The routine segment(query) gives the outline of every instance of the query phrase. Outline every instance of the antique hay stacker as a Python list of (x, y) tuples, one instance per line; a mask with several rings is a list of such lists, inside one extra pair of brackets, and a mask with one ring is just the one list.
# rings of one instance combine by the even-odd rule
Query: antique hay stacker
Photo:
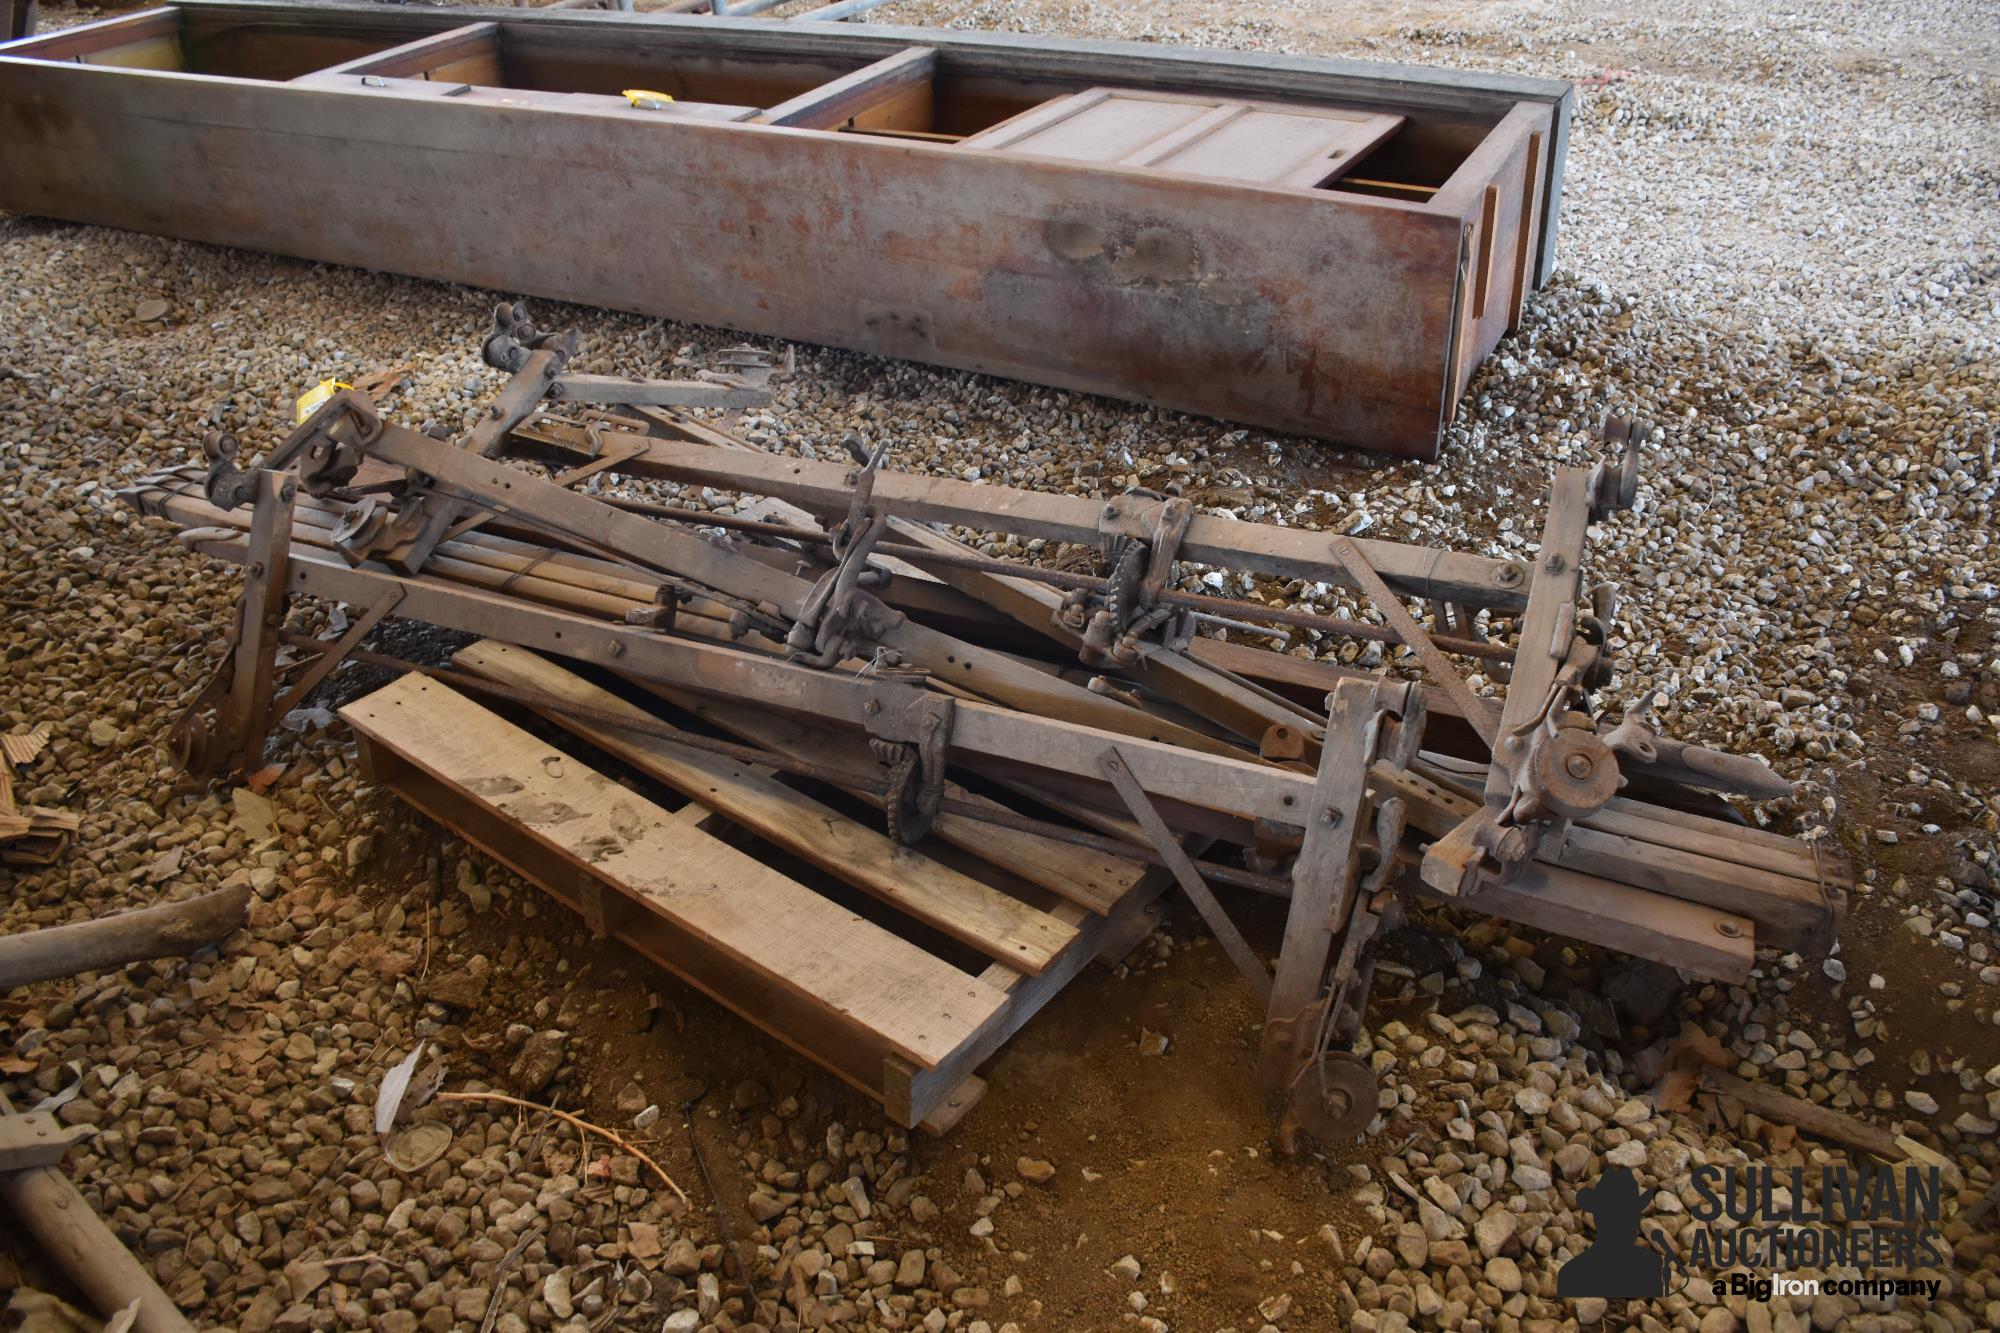
[(935, 363), (1155, 404), (1387, 452), (1431, 458), (1472, 374), (1551, 273), (1571, 100), (1566, 82), (1351, 61), (984, 33), (690, 16), (229, 0), (179, 4), (0, 46), (0, 208), (551, 297)]
[[(210, 438), (211, 465), (150, 475), (125, 494), (196, 548), (245, 567), (245, 593), (230, 655), (178, 729), (189, 764), (212, 775), (257, 767), (268, 726), (351, 656), (410, 670), (344, 710), (384, 783), (621, 938), (883, 1102), (899, 1123), (948, 1124), (978, 1093), (977, 1067), (1171, 882), (1183, 889), (1263, 1002), (1267, 1020), (1258, 1075), (1307, 1130), (1329, 1139), (1359, 1133), (1376, 1114), (1375, 1079), (1353, 1052), (1380, 937), (1399, 922), (1398, 893), (1447, 902), (1725, 981), (1743, 981), (1759, 945), (1823, 956), (1843, 919), (1849, 877), (1839, 851), (1743, 826), (1715, 794), (1771, 799), (1790, 788), (1763, 763), (1667, 740), (1611, 695), (1612, 589), (1585, 586), (1586, 528), (1632, 502), (1643, 428), (1613, 421), (1614, 460), (1556, 471), (1536, 557), (1512, 560), (1214, 518), (1171, 496), (1060, 496), (889, 471), (881, 451), (835, 462), (755, 451), (679, 409), (761, 401), (774, 366), (746, 352), (700, 383), (569, 375), (575, 345), (502, 306), (484, 354), (513, 376), (465, 436), (448, 441), (395, 424), (361, 391), (337, 392), (249, 472), (233, 438)], [(1196, 632), (1213, 620), (1401, 643), (1428, 684), (1251, 649)], [(1375, 604), (1384, 625), (1190, 592), (1189, 565), (1339, 584)], [(448, 667), (395, 662), (360, 647), (389, 615), (478, 636)], [(992, 560), (944, 529), (1034, 537), (1096, 554), (1089, 571)], [(1218, 888), (1290, 899), (1275, 970), (1234, 926)], [(710, 513), (576, 487), (618, 477), (679, 482), (745, 497), (733, 511)], [(495, 710), (562, 727), (644, 782), (625, 787)], [(351, 625), (321, 642), (285, 628), (291, 595), (347, 604)], [(1474, 692), (1457, 660), (1509, 681), (1504, 700)], [(770, 847), (828, 878), (780, 869)]]

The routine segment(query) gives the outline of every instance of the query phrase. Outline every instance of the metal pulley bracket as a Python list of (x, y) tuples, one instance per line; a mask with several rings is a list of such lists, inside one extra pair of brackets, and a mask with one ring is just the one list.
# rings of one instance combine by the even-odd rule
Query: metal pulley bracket
[(253, 499), (251, 476), (239, 466), (240, 443), (234, 434), (224, 431), (210, 431), (203, 438), (203, 453), (209, 464), (204, 480), (204, 493), (211, 503), (226, 511), (233, 510)]
[(873, 550), (888, 530), (888, 521), (872, 505), (874, 483), (889, 449), (887, 441), (869, 455), (851, 440), (848, 445), (863, 465), (851, 477), (852, 488), (847, 516), (829, 533), (835, 564), (814, 585), (785, 639), (791, 660), (822, 669), (859, 653), (901, 624), (907, 617), (878, 600), (870, 590), (887, 585), (887, 572), (867, 564)]
[[(1098, 588), (1069, 593), (1055, 613), (1056, 622), (1082, 638), (1078, 656), (1089, 667), (1130, 667), (1159, 646), (1182, 647), (1192, 635), (1191, 616), (1158, 600), (1171, 583), (1180, 547), (1193, 515), (1192, 504), (1181, 497), (1164, 499), (1151, 492), (1129, 492), (1122, 500), (1139, 499), (1154, 507), (1151, 524), (1142, 538), (1130, 535), (1121, 502), (1108, 503), (1099, 526), (1110, 571)], [(1158, 630), (1161, 642), (1157, 646), (1148, 638)]]
[(495, 308), (491, 328), (481, 344), (482, 359), (491, 367), (513, 373), (521, 371), (535, 351), (548, 351), (554, 353), (558, 368), (575, 355), (578, 340), (575, 332), (549, 333), (538, 330), (530, 320), (525, 303), (501, 303)]
[(900, 845), (912, 845), (927, 835), (941, 805), (955, 708), (952, 698), (915, 686), (908, 686), (872, 697), (864, 708), (872, 753), (889, 768), (891, 785), (885, 804), (889, 836)]
[(383, 434), (383, 421), (368, 396), (357, 390), (347, 389), (336, 392), (298, 426), (272, 453), (264, 466), (273, 471), (296, 467), (300, 487), (310, 495), (321, 496), (350, 485), (368, 450)]

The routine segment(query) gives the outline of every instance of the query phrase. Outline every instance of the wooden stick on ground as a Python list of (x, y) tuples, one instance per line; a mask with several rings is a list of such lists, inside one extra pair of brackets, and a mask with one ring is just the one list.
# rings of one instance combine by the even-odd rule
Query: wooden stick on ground
[(1791, 1124), (1814, 1136), (1857, 1148), (1890, 1162), (1901, 1161), (1906, 1155), (1896, 1142), (1896, 1135), (1856, 1118), (1787, 1093), (1774, 1086), (1749, 1081), (1713, 1067), (1703, 1067), (1699, 1075), (1701, 1087), (1740, 1102), (1744, 1108), (1765, 1119)]
[[(93, 1210), (57, 1165), (0, 1173), (0, 1197), (101, 1314), (114, 1314), (137, 1302), (136, 1333), (194, 1333), (194, 1327)], [(4, 1095), (0, 1095), (0, 1114), (12, 1114), (13, 1108)]]
[(140, 960), (187, 955), (221, 940), (244, 922), (251, 890), (247, 886), (219, 890), (185, 901), (131, 911), (99, 919), (0, 936), (0, 991), (54, 978), (115, 967)]

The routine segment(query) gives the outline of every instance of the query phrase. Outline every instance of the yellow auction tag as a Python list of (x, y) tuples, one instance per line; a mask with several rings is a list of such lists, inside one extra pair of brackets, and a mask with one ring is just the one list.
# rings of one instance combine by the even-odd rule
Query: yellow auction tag
[(338, 391), (353, 388), (349, 383), (327, 378), (296, 400), (296, 422), (303, 423)]
[(627, 89), (622, 92), (634, 107), (642, 109), (658, 109), (675, 101), (672, 95), (642, 89)]

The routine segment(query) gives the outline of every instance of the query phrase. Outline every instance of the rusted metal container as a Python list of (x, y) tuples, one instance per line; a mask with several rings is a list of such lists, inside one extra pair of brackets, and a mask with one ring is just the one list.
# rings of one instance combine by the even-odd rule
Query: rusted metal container
[(0, 208), (581, 302), (925, 361), (1167, 407), (1427, 459), (1475, 367), (1512, 325), (1552, 262), (1571, 89), (1559, 82), (1343, 61), (974, 33), (682, 16), (256, 3), (186, 3), (0, 46)]

